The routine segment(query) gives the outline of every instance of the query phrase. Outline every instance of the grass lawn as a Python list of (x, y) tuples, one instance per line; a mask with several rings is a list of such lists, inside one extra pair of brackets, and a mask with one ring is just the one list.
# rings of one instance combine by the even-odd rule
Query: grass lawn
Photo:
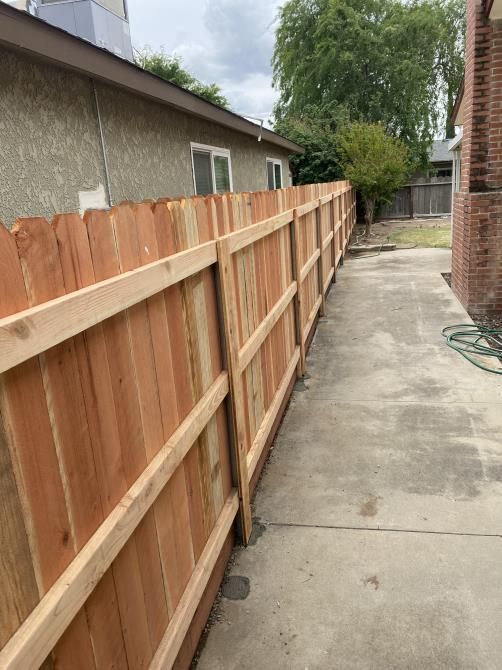
[(389, 235), (389, 241), (395, 243), (399, 246), (404, 245), (433, 248), (450, 248), (450, 225), (446, 225), (430, 228), (419, 228), (396, 231)]

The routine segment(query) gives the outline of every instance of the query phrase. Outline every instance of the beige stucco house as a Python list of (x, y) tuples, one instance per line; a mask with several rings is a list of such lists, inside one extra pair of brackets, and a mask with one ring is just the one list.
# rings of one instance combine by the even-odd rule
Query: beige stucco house
[(127, 61), (10, 6), (0, 3), (0, 221), (9, 226), (20, 216), (41, 215), (49, 217), (60, 211), (81, 211), (90, 207), (105, 207), (121, 201), (228, 191), (250, 191), (291, 185), (288, 156), (303, 150), (298, 145), (231, 112), (216, 106), (139, 68)]

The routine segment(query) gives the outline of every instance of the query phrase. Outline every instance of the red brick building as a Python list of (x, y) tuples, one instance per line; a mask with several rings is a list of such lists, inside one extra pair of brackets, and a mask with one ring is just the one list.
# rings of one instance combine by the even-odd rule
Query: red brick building
[(467, 0), (467, 23), (466, 56), (464, 83), (454, 110), (455, 124), (464, 126), (461, 153), (461, 173), (458, 190), (454, 195), (452, 285), (457, 296), (469, 311), (480, 314), (502, 313), (502, 0)]

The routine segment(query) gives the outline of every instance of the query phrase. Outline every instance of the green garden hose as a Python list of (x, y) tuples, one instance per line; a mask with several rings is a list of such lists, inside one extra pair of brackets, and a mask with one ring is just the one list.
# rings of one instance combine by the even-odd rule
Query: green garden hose
[(502, 367), (499, 369), (485, 365), (474, 357), (485, 357), (489, 360), (497, 359), (500, 364), (502, 364), (502, 330), (489, 328), (472, 324), (457, 324), (443, 329), (442, 334), (446, 339), (448, 345), (477, 367), (483, 370), (496, 374), (502, 375)]

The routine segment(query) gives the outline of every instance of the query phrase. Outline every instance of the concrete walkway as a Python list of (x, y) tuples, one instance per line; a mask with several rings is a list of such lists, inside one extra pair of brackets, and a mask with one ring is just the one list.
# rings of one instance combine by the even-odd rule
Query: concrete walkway
[(222, 597), (218, 620), (211, 629), (200, 659), (199, 670), (353, 670), (500, 670), (502, 659), (502, 378), (477, 369), (444, 345), (441, 328), (469, 319), (440, 275), (450, 267), (450, 252), (426, 249), (393, 252), (374, 258), (347, 261), (329, 298), (328, 318), (322, 320), (308, 359), (309, 380), (298, 384), (256, 497), (254, 545), (238, 551), (225, 592), (229, 596), (245, 596), (248, 578), (250, 595), (240, 601)]

